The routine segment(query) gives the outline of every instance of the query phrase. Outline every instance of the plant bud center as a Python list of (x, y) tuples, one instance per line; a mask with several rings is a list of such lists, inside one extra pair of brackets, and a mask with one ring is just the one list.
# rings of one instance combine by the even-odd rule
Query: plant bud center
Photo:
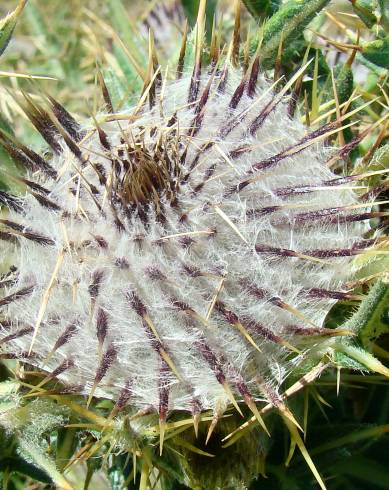
[(176, 195), (179, 181), (180, 171), (179, 142), (176, 129), (170, 128), (160, 130), (154, 126), (152, 129), (140, 128), (136, 136), (131, 132), (121, 139), (121, 145), (118, 149), (112, 185), (113, 195), (124, 205), (133, 205), (142, 207), (146, 205), (152, 205), (158, 213), (162, 198), (171, 203)]

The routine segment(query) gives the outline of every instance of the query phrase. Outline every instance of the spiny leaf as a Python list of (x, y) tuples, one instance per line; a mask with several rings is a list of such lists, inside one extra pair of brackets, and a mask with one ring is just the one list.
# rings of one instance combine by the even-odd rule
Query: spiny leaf
[(365, 366), (359, 362), (352, 358), (342, 352), (336, 352), (334, 358), (334, 360), (338, 367), (341, 368), (356, 371), (362, 372), (366, 374), (369, 372), (366, 366)]
[(353, 73), (351, 67), (346, 63), (342, 65), (337, 65), (334, 70), (334, 75), (336, 83), (336, 88), (339, 104), (343, 103), (350, 99), (353, 89)]
[(389, 326), (385, 320), (385, 312), (388, 308), (389, 302), (389, 285), (382, 281), (378, 281), (371, 289), (368, 296), (361, 304), (358, 310), (353, 316), (344, 326), (358, 334), (364, 346), (368, 347), (369, 343), (384, 333), (389, 332)]
[(40, 447), (36, 446), (32, 441), (28, 439), (23, 436), (20, 436), (18, 441), (21, 452), (30, 458), (36, 465), (47, 473), (55, 484), (57, 484), (59, 488), (63, 488), (65, 490), (74, 490), (73, 488), (66, 480), (56, 467), (55, 463), (42, 451)]
[(365, 44), (362, 50), (362, 55), (369, 61), (377, 65), (386, 69), (389, 69), (389, 34), (385, 38), (376, 40)]
[(370, 370), (370, 371), (379, 373), (389, 378), (389, 369), (385, 366), (377, 359), (374, 356), (364, 349), (360, 347), (344, 343), (339, 342), (337, 345), (337, 352), (343, 352), (347, 356), (361, 364)]
[(48, 484), (51, 483), (51, 480), (46, 473), (32, 464), (27, 462), (19, 456), (15, 456), (13, 457), (2, 457), (0, 460), (0, 471), (8, 470), (10, 472), (16, 472), (20, 474), (31, 478), (37, 481)]
[(353, 10), (360, 18), (368, 28), (372, 28), (377, 22), (377, 18), (374, 11), (376, 2), (373, 0), (352, 0)]
[(262, 46), (259, 55), (261, 62), (271, 59), (275, 59), (280, 43), (282, 35), (283, 45), (288, 45), (293, 40), (297, 38), (301, 35), (303, 30), (321, 9), (325, 7), (329, 2), (329, 0), (289, 0), (286, 4), (282, 6), (278, 12), (272, 16), (266, 24), (264, 29)]
[(0, 56), (4, 52), (10, 41), (13, 32), (17, 22), (28, 0), (20, 0), (15, 10), (9, 14), (4, 18), (0, 22)]

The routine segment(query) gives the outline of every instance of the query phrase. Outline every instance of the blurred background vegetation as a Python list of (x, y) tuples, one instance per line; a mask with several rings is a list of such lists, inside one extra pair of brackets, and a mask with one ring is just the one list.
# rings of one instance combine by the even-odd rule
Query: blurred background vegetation
[[(147, 67), (148, 28), (153, 27), (161, 62), (173, 68), (178, 56), (185, 17), (194, 25), (198, 3), (194, 0), (152, 2), (137, 0), (30, 0), (21, 15), (10, 44), (0, 59), (0, 127), (36, 148), (44, 148), (44, 144), (19, 106), (22, 90), (36, 97), (48, 92), (81, 120), (99, 111), (104, 103), (98, 81), (100, 70), (103, 75), (116, 111), (130, 104), (143, 87), (139, 73)], [(315, 59), (296, 93), (299, 117), (312, 127), (336, 116), (331, 70), (333, 70), (338, 102), (347, 111), (372, 103), (349, 120), (358, 123), (342, 133), (332, 144), (355, 142), (346, 158), (334, 166), (340, 174), (389, 168), (388, 135), (388, 76), (389, 50), (388, 31), (389, 15), (386, 0), (316, 1), (316, 8), (309, 14), (310, 1), (305, 0), (307, 16), (298, 24), (293, 9), (300, 2), (290, 1), (291, 11), (282, 10), (285, 3), (279, 0), (246, 1), (242, 14), (242, 37), (259, 29), (263, 38), (264, 65), (270, 78), (290, 77), (307, 57)], [(382, 376), (348, 369), (352, 367), (363, 368), (346, 359), (340, 359), (341, 373), (340, 391), (337, 395), (337, 370), (328, 371), (316, 382), (300, 391), (290, 402), (291, 410), (306, 428), (306, 445), (329, 489), (372, 490), (389, 488), (389, 392)], [(156, 488), (185, 489), (186, 461), (195, 464), (204, 482), (212, 472), (251, 471), (258, 475), (250, 489), (308, 490), (318, 487), (301, 456), (295, 455), (287, 469), (284, 464), (289, 452), (289, 434), (271, 415), (269, 422), (273, 438), (265, 443), (254, 429), (247, 443), (223, 449), (216, 436), (210, 446), (199, 448), (217, 455), (213, 460), (182, 446), (165, 459), (153, 455), (155, 465), (163, 475)], [(60, 472), (68, 465), (67, 478), (78, 489), (139, 488), (141, 476), (136, 472), (134, 484), (132, 462), (119, 451), (107, 455), (109, 441), (99, 447), (93, 457), (71, 465), (72, 457), (86, 444), (94, 444), (100, 437), (96, 432), (60, 427), (53, 420), (53, 427), (40, 433), (46, 453), (55, 459)], [(4, 431), (0, 434), (0, 478), (4, 489), (44, 489), (52, 486), (50, 470), (20, 448), (20, 440)], [(389, 304), (380, 306), (379, 340), (366, 333), (363, 343), (386, 363), (389, 359)], [(215, 10), (222, 27), (221, 36), (227, 40), (234, 29), (234, 2), (210, 0), (208, 4), (208, 33)], [(388, 257), (384, 255), (377, 260), (367, 257), (358, 258), (362, 266), (360, 277), (375, 276), (388, 280)], [(329, 316), (327, 326), (337, 326), (346, 321), (357, 307), (356, 302), (338, 302)], [(382, 185), (381, 199), (388, 200), (387, 181), (379, 175), (369, 180), (371, 186)], [(0, 164), (9, 171), (17, 171), (11, 157), (0, 147)], [(0, 415), (8, 409), (12, 394), (2, 385)], [(0, 19), (16, 7), (16, 1), (1, 0)], [(1, 381), (12, 377), (14, 366), (7, 361), (0, 369)], [(358, 292), (367, 293), (369, 281), (361, 281), (356, 284)], [(108, 408), (103, 403), (93, 408), (100, 414)], [(0, 172), (0, 187), (10, 185)], [(220, 435), (229, 431), (222, 422), (219, 427)], [(256, 49), (254, 37), (248, 49)], [(236, 483), (221, 488), (238, 488)]]

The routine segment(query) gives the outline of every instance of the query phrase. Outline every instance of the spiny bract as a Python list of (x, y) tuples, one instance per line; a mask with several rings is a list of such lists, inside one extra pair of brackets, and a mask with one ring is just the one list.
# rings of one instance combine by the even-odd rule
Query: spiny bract
[(1, 135), (2, 143), (18, 161), (30, 169), (24, 182), (29, 190), (23, 199), (1, 192), (0, 198), (11, 210), (1, 221), (2, 252), (12, 259), (12, 268), (1, 284), (6, 293), (1, 300), (1, 357), (19, 358), (50, 373), (41, 385), (56, 377), (77, 392), (116, 400), (118, 410), (129, 404), (136, 409), (155, 409), (163, 422), (170, 410), (190, 410), (196, 418), (206, 408), (221, 413), (230, 402), (244, 401), (258, 417), (254, 401), (263, 399), (276, 403), (278, 389), (293, 368), (313, 352), (326, 353), (336, 332), (321, 327), (334, 300), (349, 297), (342, 285), (352, 257), (372, 243), (361, 239), (363, 221), (369, 217), (368, 208), (356, 207), (357, 197), (348, 184), (358, 177), (338, 177), (325, 165), (330, 156), (321, 141), (338, 128), (334, 122), (308, 134), (300, 121), (290, 116), (286, 93), (291, 83), (276, 92), (260, 71), (255, 55), (246, 71), (235, 66), (232, 56), (215, 58), (209, 67), (201, 66), (201, 44), (197, 42), (194, 72), (179, 69), (176, 80), (165, 78), (152, 55), (147, 83), (137, 106), (120, 114), (102, 114), (88, 127), (82, 127), (52, 98), (48, 112), (26, 96), (28, 116), (50, 145), (54, 156), (50, 162), (30, 149)]

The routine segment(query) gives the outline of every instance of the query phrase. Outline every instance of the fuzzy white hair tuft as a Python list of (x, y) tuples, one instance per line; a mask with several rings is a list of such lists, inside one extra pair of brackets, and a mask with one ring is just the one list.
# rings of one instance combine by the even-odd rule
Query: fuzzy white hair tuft
[(322, 327), (325, 318), (336, 299), (348, 296), (343, 286), (352, 256), (369, 244), (361, 240), (363, 208), (354, 208), (358, 198), (347, 186), (347, 178), (338, 177), (325, 165), (329, 155), (322, 142), (335, 125), (309, 134), (301, 123), (288, 115), (287, 99), (273, 92), (269, 83), (253, 66), (249, 75), (227, 64), (197, 79), (185, 74), (179, 80), (149, 87), (148, 101), (142, 106), (108, 118), (112, 121), (81, 129), (63, 112), (61, 136), (55, 139), (57, 154), (51, 163), (55, 178), (38, 173), (40, 189), (28, 193), (19, 206), (13, 206), (3, 224), (7, 248), (17, 269), (14, 283), (0, 302), (4, 319), (1, 330), (2, 355), (8, 352), (42, 369), (83, 393), (109, 398), (139, 409), (153, 407), (163, 419), (170, 410), (189, 410), (195, 413), (236, 401), (251, 401), (276, 396), (278, 389), (293, 368), (315, 351), (325, 352), (331, 345), (332, 333)]

